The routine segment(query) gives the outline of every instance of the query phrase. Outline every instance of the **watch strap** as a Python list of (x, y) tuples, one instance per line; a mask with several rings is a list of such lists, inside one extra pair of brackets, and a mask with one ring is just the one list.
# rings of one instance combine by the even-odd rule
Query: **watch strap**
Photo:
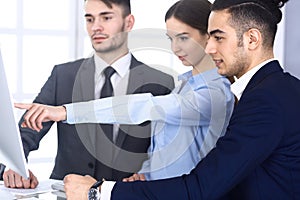
[(95, 188), (95, 189), (99, 187), (101, 185), (103, 185), (101, 184), (105, 181), (103, 180), (99, 181), (98, 181), (91, 186), (91, 188)]

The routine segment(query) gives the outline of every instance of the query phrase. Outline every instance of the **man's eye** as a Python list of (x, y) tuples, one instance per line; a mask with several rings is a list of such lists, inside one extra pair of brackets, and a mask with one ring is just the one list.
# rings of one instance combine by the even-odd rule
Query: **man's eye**
[(111, 16), (110, 16), (106, 16), (102, 18), (106, 21), (113, 19), (112, 18)]
[(93, 20), (92, 18), (86, 18), (86, 22), (90, 23), (94, 21)]
[(224, 38), (217, 36), (214, 37), (216, 41), (220, 41)]

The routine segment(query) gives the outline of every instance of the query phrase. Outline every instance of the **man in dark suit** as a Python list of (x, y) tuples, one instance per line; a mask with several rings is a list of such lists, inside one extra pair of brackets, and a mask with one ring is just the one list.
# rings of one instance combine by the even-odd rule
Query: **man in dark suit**
[[(232, 86), (232, 90), (239, 100), (235, 108), (226, 133), (224, 137), (220, 138), (216, 146), (195, 168), (190, 174), (175, 178), (162, 180), (145, 182), (139, 181), (130, 183), (105, 181), (100, 187), (101, 191), (101, 200), (108, 198), (115, 199), (198, 199), (210, 200), (219, 199), (254, 200), (259, 199), (300, 199), (300, 128), (299, 123), (300, 103), (300, 81), (288, 73), (284, 73), (278, 61), (274, 59), (273, 45), (278, 23), (281, 21), (282, 15), (280, 8), (287, 1), (265, 0), (215, 0), (209, 20), (208, 32), (210, 37), (205, 51), (211, 55), (217, 66), (220, 74), (230, 76), (234, 75), (237, 79)], [(86, 198), (89, 188), (96, 180), (90, 177), (74, 175), (67, 175), (65, 179), (65, 187), (68, 199), (82, 199)]]
[[(114, 95), (141, 93), (151, 93), (155, 95), (169, 94), (174, 87), (174, 81), (171, 76), (149, 67), (138, 61), (129, 52), (127, 45), (127, 34), (133, 28), (134, 18), (131, 14), (129, 0), (110, 0), (106, 1), (98, 0), (85, 0), (85, 14), (87, 31), (90, 37), (95, 53), (92, 57), (55, 66), (49, 78), (33, 102), (52, 105), (62, 105), (67, 103), (91, 100), (100, 97), (101, 88), (104, 84), (104, 77), (103, 72), (109, 64), (115, 71), (111, 78)], [(63, 179), (68, 173), (88, 174), (98, 179), (120, 180), (131, 175), (139, 170), (143, 162), (147, 157), (147, 150), (150, 143), (150, 124), (146, 123), (139, 126), (114, 126), (113, 131), (114, 141), (107, 140), (106, 134), (100, 126), (96, 124), (69, 125), (65, 123), (57, 123), (58, 145), (57, 154), (55, 160), (55, 165), (50, 178), (55, 179)], [(20, 127), (25, 155), (28, 157), (30, 151), (38, 149), (40, 141), (47, 133), (54, 123), (44, 123), (44, 128), (38, 132)], [(38, 183), (37, 178), (30, 171), (30, 180), (25, 180), (10, 169), (4, 173), (4, 182), (7, 187), (14, 187), (35, 188)], [(138, 152), (139, 156), (135, 156)]]

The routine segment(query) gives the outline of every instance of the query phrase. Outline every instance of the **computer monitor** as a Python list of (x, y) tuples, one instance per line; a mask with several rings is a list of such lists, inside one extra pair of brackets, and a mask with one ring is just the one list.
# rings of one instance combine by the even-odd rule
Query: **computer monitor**
[(18, 126), (15, 119), (14, 113), (14, 109), (12, 100), (8, 85), (4, 67), (1, 52), (1, 48), (0, 51), (0, 109), (0, 163), (2, 163), (22, 176), (28, 179), (29, 175), (28, 170), (24, 153), (22, 143)]

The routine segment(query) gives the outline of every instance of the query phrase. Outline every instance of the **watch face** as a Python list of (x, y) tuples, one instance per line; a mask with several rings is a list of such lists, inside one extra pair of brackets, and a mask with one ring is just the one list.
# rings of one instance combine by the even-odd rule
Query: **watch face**
[(100, 200), (100, 194), (99, 190), (95, 188), (91, 188), (89, 191), (88, 196), (88, 200)]

